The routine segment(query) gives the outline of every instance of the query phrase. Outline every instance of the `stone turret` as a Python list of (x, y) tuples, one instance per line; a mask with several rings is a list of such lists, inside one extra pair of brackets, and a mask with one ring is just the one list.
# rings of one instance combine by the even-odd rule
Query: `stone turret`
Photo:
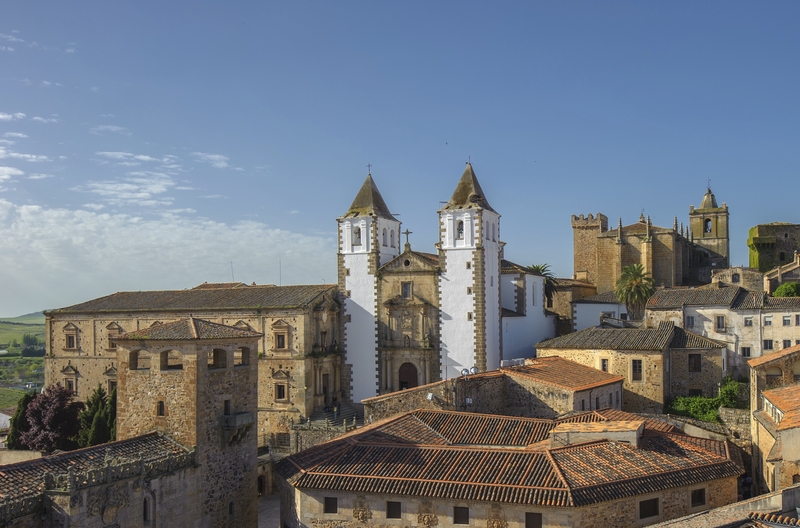
[(597, 236), (608, 231), (608, 218), (599, 212), (595, 215), (590, 213), (586, 218), (583, 214), (579, 216), (571, 215), (571, 224), (573, 229), (574, 259), (574, 278), (594, 284), (596, 280), (597, 266), (596, 260), (597, 244)]

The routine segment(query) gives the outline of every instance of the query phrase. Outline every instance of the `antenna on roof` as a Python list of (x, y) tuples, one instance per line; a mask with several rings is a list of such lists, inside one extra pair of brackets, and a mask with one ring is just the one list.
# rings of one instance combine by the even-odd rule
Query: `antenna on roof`
[(234, 275), (233, 265), (232, 261), (230, 261), (231, 271), (232, 278), (232, 282), (235, 282)]
[(282, 263), (280, 257), (279, 260), (279, 286), (282, 286)]

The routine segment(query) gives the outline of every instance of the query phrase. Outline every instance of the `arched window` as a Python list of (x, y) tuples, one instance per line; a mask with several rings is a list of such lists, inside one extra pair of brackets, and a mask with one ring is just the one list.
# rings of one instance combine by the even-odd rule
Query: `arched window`
[(222, 369), (226, 368), (227, 364), (227, 351), (220, 349), (214, 349), (208, 353), (208, 369)]
[(136, 351), (131, 351), (129, 357), (129, 370), (148, 370), (150, 367), (150, 361), (151, 355), (147, 351), (141, 350)]
[(704, 222), (704, 232), (707, 233), (711, 233), (712, 229), (712, 223), (710, 219), (706, 219)]
[(183, 366), (182, 363), (182, 355), (179, 351), (175, 350), (170, 350), (161, 352), (160, 357), (160, 364), (161, 370), (181, 370)]
[(385, 248), (387, 245), (387, 230), (385, 227), (382, 232), (382, 244)]
[(165, 402), (162, 400), (157, 401), (157, 406), (156, 410), (157, 416), (162, 417), (166, 416)]
[(766, 370), (766, 380), (768, 385), (773, 385), (777, 383), (782, 379), (783, 375), (782, 370), (778, 367), (771, 367)]
[(149, 502), (148, 498), (145, 497), (143, 500), (143, 504), (142, 517), (143, 522), (148, 523), (150, 520), (150, 515)]
[(496, 241), (496, 224), (492, 224), (492, 240), (495, 241)]
[(487, 221), (486, 220), (484, 227), (486, 241), (490, 239), (489, 225), (489, 222)]
[(457, 239), (462, 240), (464, 239), (464, 223), (463, 221), (459, 221), (457, 225)]
[(394, 234), (395, 234), (393, 229), (390, 232), (390, 245), (391, 247), (395, 247)]
[(234, 366), (246, 365), (250, 365), (250, 349), (246, 347), (238, 347), (234, 352)]
[(415, 365), (411, 363), (405, 363), (400, 366), (399, 373), (399, 386), (400, 390), (413, 388), (418, 386), (417, 369)]
[(353, 240), (354, 238), (353, 244), (356, 245), (361, 245), (361, 228), (356, 226), (353, 232)]

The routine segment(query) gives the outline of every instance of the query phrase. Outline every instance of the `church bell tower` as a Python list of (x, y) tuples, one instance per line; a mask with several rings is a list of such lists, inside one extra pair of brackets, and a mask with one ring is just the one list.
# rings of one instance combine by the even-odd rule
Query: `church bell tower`
[(709, 186), (698, 209), (690, 205), (689, 217), (691, 236), (698, 249), (706, 254), (701, 256), (702, 262), (701, 266), (709, 266), (713, 269), (722, 269), (730, 267), (729, 215), (728, 206), (724, 203), (719, 207), (715, 197)]

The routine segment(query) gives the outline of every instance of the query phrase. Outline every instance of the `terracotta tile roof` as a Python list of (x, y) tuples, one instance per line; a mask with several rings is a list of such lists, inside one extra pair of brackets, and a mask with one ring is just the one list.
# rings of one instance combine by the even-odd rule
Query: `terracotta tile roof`
[(646, 305), (647, 309), (659, 309), (678, 308), (688, 305), (702, 306), (711, 305), (720, 305), (731, 306), (736, 297), (743, 289), (739, 287), (715, 287), (713, 288), (675, 289), (666, 289), (658, 291), (649, 299)]
[(204, 289), (227, 289), (234, 288), (247, 287), (248, 285), (244, 283), (240, 282), (216, 283), (212, 283), (204, 282), (204, 283), (194, 287), (193, 290)]
[(746, 310), (759, 309), (763, 307), (765, 292), (751, 292), (746, 290), (742, 290), (737, 297), (731, 307), (734, 310)]
[(262, 337), (260, 333), (252, 331), (195, 318), (189, 318), (170, 323), (155, 325), (147, 328), (121, 334), (115, 337), (115, 341), (134, 340), (179, 340), (208, 339), (253, 338)]
[(625, 350), (647, 350), (660, 351), (668, 344), (673, 332), (674, 324), (670, 322), (661, 322), (658, 328), (639, 329), (633, 328), (602, 328), (592, 327), (541, 342), (536, 345), (536, 349), (602, 349)]
[(800, 308), (800, 297), (773, 297), (765, 294), (764, 299), (764, 309)]
[(778, 431), (800, 427), (800, 382), (786, 386), (762, 391), (762, 395), (781, 411), (785, 413), (777, 427)]
[(573, 301), (571, 303), (586, 303), (593, 304), (591, 303), (614, 304), (621, 304), (614, 291), (609, 291), (603, 293)]
[(266, 285), (216, 289), (199, 289), (162, 291), (120, 292), (68, 307), (45, 311), (46, 314), (101, 312), (121, 312), (188, 311), (285, 308), (303, 308), (311, 306), (317, 302), (326, 294), (330, 300), (336, 297), (337, 285), (310, 285), (282, 286)]
[[(800, 526), (800, 521), (794, 516), (792, 516), (797, 514), (781, 513), (759, 512), (752, 512), (747, 515), (748, 519), (752, 521), (760, 521), (758, 526), (772, 526), (776, 525), (783, 526)], [(760, 524), (762, 522), (771, 523), (768, 525)]]
[(623, 377), (589, 367), (567, 359), (555, 356), (527, 360), (525, 365), (521, 366), (501, 368), (501, 371), (513, 377), (518, 376), (534, 380), (541, 383), (575, 391), (580, 391), (623, 381)]
[[(549, 450), (543, 442), (559, 421), (441, 411), (418, 410), (317, 446), (283, 459), (276, 466), (276, 471), (296, 487), (356, 492), (567, 507), (580, 506), (722, 478), (738, 476), (742, 471), (731, 461), (726, 443), (647, 429), (639, 447), (604, 440)], [(430, 434), (416, 426), (411, 426), (417, 433), (405, 432), (415, 419), (432, 431), (434, 444), (409, 442), (409, 435), (422, 440)], [(570, 417), (573, 422), (606, 420), (602, 413), (590, 412)], [(635, 419), (635, 415), (616, 411), (617, 415)]]
[(757, 367), (783, 359), (796, 353), (800, 352), (800, 345), (796, 345), (791, 347), (783, 349), (779, 351), (767, 354), (748, 360), (749, 367)]
[(144, 463), (155, 463), (188, 454), (189, 450), (157, 432), (129, 439), (12, 464), (0, 466), (0, 500), (7, 501), (40, 495), (44, 488), (44, 478), (46, 473), (57, 474), (67, 474), (70, 468), (75, 474), (104, 468), (107, 453), (112, 459), (138, 460), (143, 457)]
[(501, 273), (512, 274), (516, 274), (518, 273), (534, 275), (538, 276), (542, 276), (541, 273), (532, 270), (526, 266), (519, 265), (508, 260), (502, 259), (500, 269), (501, 267)]
[(691, 332), (676, 326), (672, 341), (670, 343), (670, 348), (676, 349), (694, 349), (717, 348), (726, 348), (727, 344), (719, 341), (713, 340), (708, 338)]

